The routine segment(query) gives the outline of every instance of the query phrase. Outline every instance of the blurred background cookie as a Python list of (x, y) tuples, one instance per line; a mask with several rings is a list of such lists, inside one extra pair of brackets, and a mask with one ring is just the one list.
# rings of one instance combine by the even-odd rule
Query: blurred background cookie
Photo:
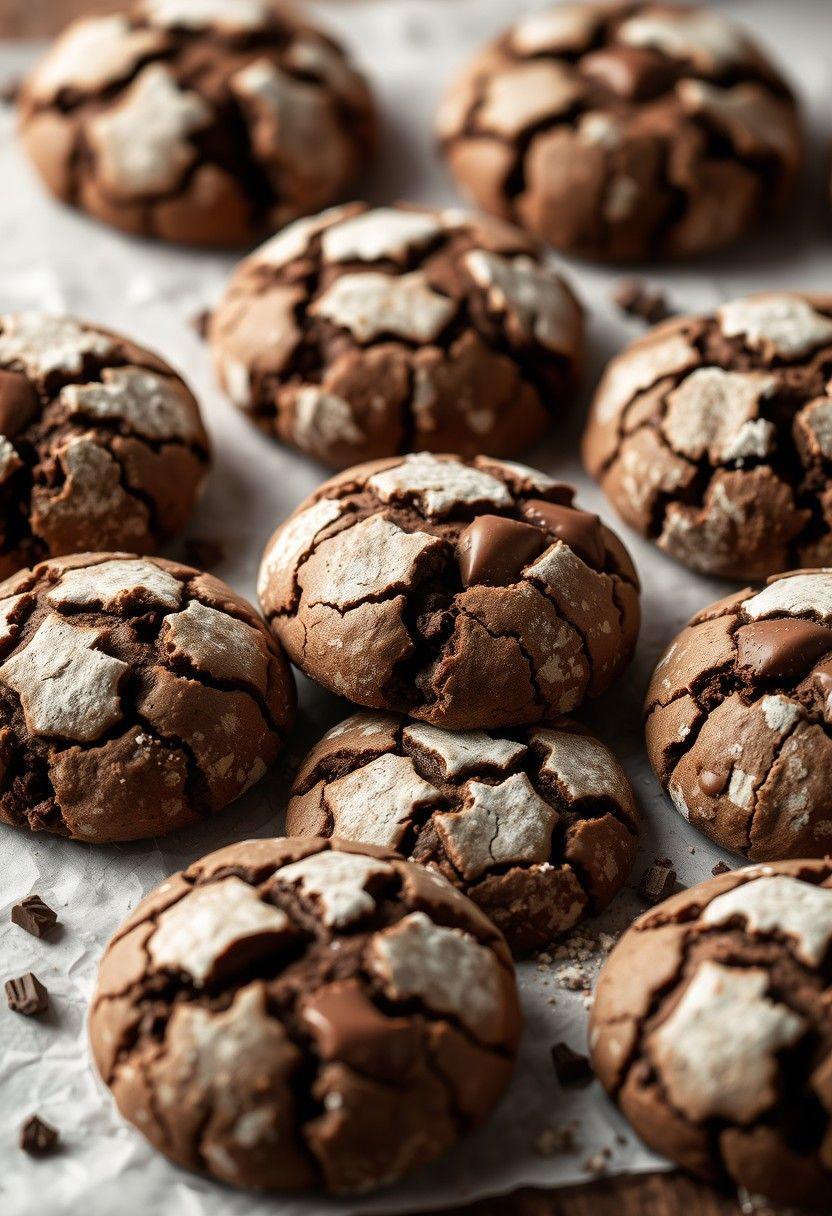
[(162, 835), (218, 811), (258, 781), (277, 756), (294, 719), (295, 693), (292, 675), (283, 655), (252, 608), (219, 579), (171, 562), (120, 554), (90, 553), (44, 563), (0, 584), (0, 820), (13, 826), (97, 843)]
[(199, 494), (209, 463), (209, 444), (196, 401), (179, 376), (161, 359), (122, 337), (73, 318), (33, 313), (0, 315), (0, 575), (5, 576), (44, 557), (105, 548), (150, 553), (185, 526)]
[(271, 0), (138, 0), (123, 13), (80, 19), (64, 32), (28, 76), (19, 95), (23, 143), (48, 188), (59, 198), (124, 231), (195, 245), (230, 246), (246, 244), (302, 214), (318, 210), (345, 195), (366, 163), (375, 141), (374, 105), (366, 85), (337, 44)]
[(832, 812), (829, 807), (832, 769), (832, 571), (794, 572), (772, 580), (761, 592), (747, 589), (700, 612), (670, 645), (654, 671), (646, 699), (646, 743), (653, 768), (681, 814), (718, 843), (753, 860), (823, 856), (832, 853)]
[(353, 715), (329, 731), (308, 754), (296, 776), (286, 818), (287, 835), (339, 837), (395, 849), (444, 876), (477, 903), (503, 933), (516, 955), (544, 948), (583, 918), (601, 912), (625, 883), (638, 847), (638, 813), (629, 779), (611, 751), (576, 722), (559, 718), (554, 724), (495, 737), (482, 731), (448, 732), (394, 715), (365, 713)]
[(454, 457), (421, 453), (355, 467), (328, 481), (298, 507), (267, 543), (260, 568), (259, 595), (265, 616), (292, 659), (311, 679), (363, 706), (399, 711), (449, 729), (486, 729), (545, 720), (574, 709), (586, 696), (598, 696), (618, 678), (632, 657), (640, 622), (638, 579), (622, 542), (595, 515), (572, 506), (574, 490), (535, 470), (481, 456), (468, 463)]
[(832, 380), (832, 298), (785, 293), (764, 293), (726, 303), (710, 316), (679, 316), (657, 327), (612, 359), (595, 395), (583, 443), (584, 462), (626, 522), (655, 541), (667, 553), (702, 573), (743, 580), (757, 579), (797, 566), (832, 565)]
[(437, 131), (446, 159), (461, 188), (483, 209), (517, 222), (556, 247), (592, 259), (624, 261), (699, 255), (735, 240), (761, 218), (779, 208), (792, 190), (802, 150), (796, 103), (785, 81), (751, 39), (724, 15), (710, 9), (657, 3), (570, 3), (522, 19), (474, 59), (448, 91), (438, 114)]
[(444, 880), (383, 850), (328, 841), (254, 840), (221, 849), (168, 880), (148, 896), (117, 931), (102, 961), (89, 1024), (94, 1058), (121, 1111), (157, 1149), (179, 1164), (236, 1186), (266, 1190), (364, 1192), (389, 1183), (438, 1156), (491, 1113), (512, 1075), (521, 1022), (514, 972), (504, 940), (480, 911)]
[(598, 984), (589, 1030), (594, 1070), (640, 1136), (656, 1151), (699, 1176), (786, 1204), (821, 1210), (828, 1203), (832, 1174), (832, 1007), (829, 999), (832, 962), (832, 864), (827, 859), (754, 867), (708, 881), (670, 899), (636, 920), (610, 956)]
[(433, 211), (401, 206), (373, 209), (357, 204), (295, 223), (241, 264), (208, 328), (218, 374), (231, 399), (263, 430), (331, 466), (340, 467), (410, 449), (513, 456), (521, 452), (559, 422), (570, 403), (583, 356), (582, 311), (570, 289), (547, 263), (539, 247), (515, 228), (455, 211)]

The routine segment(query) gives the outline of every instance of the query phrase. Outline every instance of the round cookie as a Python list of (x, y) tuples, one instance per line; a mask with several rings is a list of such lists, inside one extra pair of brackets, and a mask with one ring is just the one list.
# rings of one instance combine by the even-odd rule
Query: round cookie
[(646, 743), (653, 768), (681, 814), (723, 846), (755, 860), (823, 856), (832, 853), (832, 817), (828, 795), (832, 778), (832, 571), (797, 571), (772, 580), (761, 592), (746, 589), (698, 613), (670, 646), (656, 667), (646, 697)]
[(736, 239), (763, 217), (779, 209), (792, 190), (801, 158), (801, 137), (796, 104), (788, 85), (748, 37), (725, 16), (710, 9), (659, 3), (569, 3), (522, 19), (477, 56), (451, 87), (439, 111), (437, 129), (444, 154), (460, 186), (486, 211), (516, 222), (554, 246), (594, 260), (632, 261), (703, 254)]
[(153, 891), (119, 929), (103, 957), (89, 1022), (94, 1059), (122, 1114), (173, 1162), (240, 1187), (288, 1191), (363, 1192), (388, 1183), (437, 1157), (488, 1116), (511, 1078), (522, 1022), (512, 964), (504, 940), (483, 914), (443, 879), (380, 849), (324, 840), (256, 840), (230, 846), (204, 858)]
[(533, 469), (484, 457), (467, 462), (454, 457), (422, 453), (357, 466), (324, 484), (278, 529), (265, 548), (258, 586), (263, 613), (293, 660), (313, 680), (360, 705), (403, 713), (449, 729), (485, 729), (548, 720), (605, 691), (621, 673), (633, 653), (640, 621), (637, 575), (623, 544), (596, 516), (572, 507), (572, 489)]
[(545, 947), (584, 917), (602, 911), (624, 884), (637, 852), (638, 814), (629, 779), (609, 748), (570, 719), (497, 737), (481, 732), (452, 732), (390, 714), (360, 712), (331, 729), (308, 754), (296, 776), (286, 814), (286, 834), (305, 837), (338, 837), (394, 849), (445, 877), (477, 903), (502, 932), (517, 956)]
[(826, 1209), (832, 1180), (832, 862), (797, 861), (742, 870), (699, 885), (669, 899), (639, 918), (623, 937), (605, 964), (597, 987), (590, 1027), (592, 1061), (596, 1074), (641, 1137), (655, 1150), (703, 1179), (742, 1188), (778, 1203)]
[(367, 86), (338, 45), (271, 0), (135, 0), (124, 13), (83, 18), (70, 25), (30, 73), (20, 92), (21, 136), (26, 149), (49, 190), (59, 198), (124, 231), (193, 245), (230, 246), (247, 244), (303, 214), (320, 209), (348, 192), (375, 144), (375, 110)]
[(832, 297), (809, 297), (792, 293), (765, 293), (726, 303), (711, 316), (681, 316), (658, 326), (611, 361), (597, 391), (583, 441), (584, 461), (624, 520), (676, 559), (703, 573), (742, 580), (756, 579), (797, 566), (832, 565)]
[(30, 312), (0, 315), (0, 578), (46, 557), (98, 548), (126, 548), (139, 553), (151, 552), (184, 527), (199, 494), (209, 463), (209, 444), (196, 401), (180, 378), (159, 358), (122, 337), (72, 318)]
[(564, 412), (578, 377), (583, 350), (583, 311), (566, 283), (551, 269), (539, 247), (514, 228), (459, 212), (353, 204), (292, 225), (241, 264), (210, 323), (209, 336), (219, 377), (230, 397), (264, 431), (335, 468), (412, 449), (513, 456), (541, 437)]
[(274, 760), (294, 720), (295, 693), (292, 675), (283, 655), (252, 608), (220, 580), (173, 562), (124, 554), (89, 553), (46, 562), (0, 583), (0, 822), (95, 843), (161, 835), (215, 813), (259, 780)]

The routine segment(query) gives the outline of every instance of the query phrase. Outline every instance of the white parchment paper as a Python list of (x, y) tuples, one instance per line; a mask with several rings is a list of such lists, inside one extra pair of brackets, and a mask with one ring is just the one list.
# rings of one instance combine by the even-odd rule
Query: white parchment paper
[[(348, 710), (344, 704), (301, 681), (301, 719), (287, 758), (257, 789), (210, 824), (162, 841), (95, 849), (0, 828), (0, 980), (33, 969), (52, 993), (52, 1013), (28, 1020), (0, 1008), (0, 1213), (4, 1216), (111, 1216), (114, 1212), (177, 1216), (310, 1216), (314, 1213), (399, 1212), (451, 1206), (525, 1185), (565, 1185), (585, 1180), (601, 1165), (610, 1173), (660, 1168), (662, 1163), (637, 1142), (595, 1083), (581, 1090), (559, 1087), (549, 1050), (560, 1039), (584, 1051), (588, 989), (605, 949), (641, 906), (632, 891), (625, 891), (602, 921), (555, 950), (553, 959), (519, 968), (527, 1028), (515, 1081), (491, 1122), (431, 1169), (376, 1197), (341, 1203), (285, 1198), (258, 1199), (191, 1177), (157, 1157), (119, 1118), (89, 1066), (83, 1022), (99, 956), (111, 932), (150, 887), (204, 853), (240, 838), (279, 833), (288, 777), (308, 745)], [(220, 396), (191, 318), (217, 299), (234, 259), (167, 248), (125, 238), (53, 204), (43, 193), (15, 144), (13, 116), (0, 112), (0, 311), (28, 307), (70, 311), (123, 331), (162, 353), (187, 376), (202, 401), (215, 444), (215, 468), (188, 535), (220, 539), (226, 555), (215, 572), (252, 600), (260, 550), (273, 527), (323, 478), (323, 471), (256, 435)], [(387, 122), (382, 152), (366, 191), (371, 200), (454, 201), (454, 193), (433, 153), (430, 122), (440, 91), (464, 57), (519, 13), (543, 6), (534, 0), (367, 0), (310, 5), (348, 43), (373, 80)], [(738, 0), (721, 6), (752, 25), (778, 56), (804, 99), (811, 123), (808, 172), (789, 218), (736, 250), (695, 266), (650, 274), (682, 309), (710, 308), (730, 296), (775, 285), (829, 291), (832, 261), (824, 180), (832, 121), (831, 12), (827, 0)], [(623, 758), (635, 786), (645, 815), (644, 843), (634, 882), (655, 856), (669, 856), (686, 885), (707, 878), (723, 855), (679, 818), (657, 789), (642, 749), (640, 700), (656, 655), (690, 615), (726, 589), (688, 572), (621, 527), (644, 579), (644, 625), (636, 661), (619, 687), (584, 715)], [(566, 267), (590, 311), (590, 361), (584, 393), (565, 429), (530, 455), (530, 462), (579, 485), (581, 503), (612, 518), (609, 508), (581, 470), (575, 451), (586, 398), (606, 358), (641, 329), (620, 316), (607, 297), (617, 273), (577, 264)], [(51, 942), (40, 942), (8, 923), (10, 904), (35, 890), (59, 911), (63, 929)], [(35, 1163), (16, 1147), (19, 1122), (33, 1110), (61, 1129), (61, 1152)], [(12, 78), (30, 63), (40, 48), (0, 46), (0, 81)]]

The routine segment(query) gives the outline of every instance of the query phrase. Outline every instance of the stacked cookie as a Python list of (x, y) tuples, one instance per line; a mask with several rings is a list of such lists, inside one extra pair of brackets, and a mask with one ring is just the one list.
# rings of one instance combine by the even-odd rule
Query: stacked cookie
[[(187, 524), (210, 463), (210, 446), (194, 396), (170, 365), (122, 336), (72, 318), (20, 313), (0, 316), (0, 821), (92, 844), (161, 835), (218, 813), (266, 775), (291, 731), (297, 698), (290, 663), (355, 710), (320, 738), (297, 768), (286, 811), (286, 838), (239, 842), (202, 858), (152, 891), (115, 934), (102, 961), (89, 1024), (95, 1063), (124, 1115), (171, 1161), (241, 1187), (350, 1193), (383, 1185), (432, 1160), (489, 1116), (511, 1079), (522, 1020), (513, 963), (605, 909), (626, 883), (638, 849), (639, 811), (625, 771), (607, 746), (571, 715), (616, 685), (634, 654), (640, 626), (639, 577), (624, 543), (561, 482), (514, 459), (545, 434), (560, 433), (584, 363), (584, 309), (540, 242), (602, 262), (700, 255), (737, 238), (780, 207), (793, 189), (802, 152), (797, 103), (778, 71), (747, 36), (711, 10), (647, 2), (566, 4), (521, 20), (475, 59), (449, 90), (438, 117), (439, 143), (454, 175), (489, 218), (455, 210), (339, 203), (373, 151), (377, 117), (369, 89), (337, 43), (264, 0), (138, 0), (123, 14), (75, 23), (29, 75), (20, 96), (22, 142), (54, 195), (127, 233), (204, 246), (242, 246), (275, 232), (240, 264), (206, 327), (217, 376), (228, 398), (265, 434), (338, 471), (280, 523), (261, 555), (258, 612), (217, 578), (155, 554)], [(659, 660), (646, 695), (646, 748), (658, 779), (683, 817), (754, 865), (660, 903), (626, 932), (601, 977), (591, 1028), (592, 1063), (601, 1082), (648, 1143), (697, 1174), (790, 1201), (824, 1202), (832, 1173), (832, 870), (828, 775), (832, 768), (832, 298), (770, 292), (662, 323), (611, 361), (595, 394), (583, 442), (584, 462), (627, 524), (697, 572), (759, 582), (700, 611)]]

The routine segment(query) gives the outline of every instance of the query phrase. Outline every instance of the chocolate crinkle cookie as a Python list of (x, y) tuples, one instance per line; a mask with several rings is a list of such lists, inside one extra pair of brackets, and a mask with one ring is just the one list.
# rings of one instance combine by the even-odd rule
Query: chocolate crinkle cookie
[(573, 491), (534, 469), (481, 456), (467, 463), (455, 457), (423, 453), (360, 465), (325, 483), (278, 529), (265, 548), (258, 588), (264, 613), (292, 659), (311, 679), (363, 706), (398, 711), (450, 729), (491, 728), (545, 720), (572, 710), (587, 696), (598, 696), (620, 675), (633, 653), (640, 621), (637, 575), (623, 544), (596, 516), (572, 506)]
[(655, 669), (646, 698), (646, 741), (653, 768), (681, 814), (721, 844), (754, 860), (822, 856), (832, 853), (832, 814), (829, 791), (832, 778), (832, 571), (797, 571), (773, 580), (761, 591), (745, 590), (700, 612), (671, 644)]
[(738, 579), (759, 579), (794, 566), (832, 566), (832, 297), (810, 297), (789, 293), (766, 293), (726, 303), (711, 316), (685, 316), (660, 325), (612, 361), (597, 391), (584, 439), (584, 461), (625, 521), (657, 542), (664, 551), (700, 572)]
[(512, 1074), (521, 1020), (512, 962), (503, 938), (480, 911), (443, 879), (384, 850), (325, 840), (258, 840), (233, 845), (203, 859), (152, 891), (117, 932), (104, 956), (91, 1009), (90, 1036), (98, 1069), (124, 1116), (173, 1162), (243, 1188), (361, 1192), (389, 1183), (438, 1156), (490, 1113)]
[(639, 1135), (657, 1152), (709, 1181), (738, 1186), (777, 1203), (827, 1209), (832, 1178), (832, 864), (828, 860), (787, 862), (744, 869), (706, 882), (672, 898), (640, 917), (622, 938), (601, 973), (591, 1018), (590, 1037), (594, 1070)]
[(0, 583), (0, 820), (17, 827), (98, 843), (161, 835), (219, 810), (255, 783), (274, 760), (293, 721), (295, 698), (292, 676), (285, 659), (254, 610), (218, 579), (169, 561), (102, 552), (52, 560)]
[(564, 412), (577, 378), (583, 350), (583, 311), (569, 288), (547, 263), (539, 247), (510, 225), (457, 212), (399, 206), (374, 209), (357, 203), (299, 222), (277, 235), (240, 266), (210, 323), (209, 335), (219, 376), (228, 394), (264, 431), (336, 468), (410, 449), (514, 456), (543, 435)]
[(603, 910), (624, 884), (636, 853), (639, 820), (631, 785), (613, 753), (576, 723), (562, 718), (553, 724), (498, 736), (476, 731), (448, 731), (390, 714), (360, 713), (333, 727), (309, 753), (297, 774), (287, 812), (287, 835), (335, 837), (396, 849), (442, 875), (473, 899), (500, 929), (517, 955), (543, 948), (585, 916)]
[(161, 359), (119, 336), (72, 318), (30, 312), (0, 315), (0, 578), (46, 557), (104, 547), (149, 552), (184, 527), (199, 494), (209, 463), (209, 444), (196, 401), (181, 379)]
[(350, 65), (340, 47), (271, 0), (138, 0), (121, 13), (78, 20), (65, 31), (25, 80), (19, 96), (22, 142), (49, 189), (59, 198), (120, 229), (189, 244), (224, 246), (245, 244), (301, 215), (328, 205), (349, 190), (375, 143), (374, 107), (365, 82)]
[(793, 186), (801, 156), (801, 138), (795, 101), (784, 80), (744, 33), (725, 16), (710, 9), (657, 3), (572, 3), (521, 19), (473, 61), (452, 87), (439, 110), (438, 133), (451, 170), (464, 190), (485, 210), (516, 221), (551, 244), (589, 258), (622, 261), (701, 254), (732, 241), (785, 201)]

